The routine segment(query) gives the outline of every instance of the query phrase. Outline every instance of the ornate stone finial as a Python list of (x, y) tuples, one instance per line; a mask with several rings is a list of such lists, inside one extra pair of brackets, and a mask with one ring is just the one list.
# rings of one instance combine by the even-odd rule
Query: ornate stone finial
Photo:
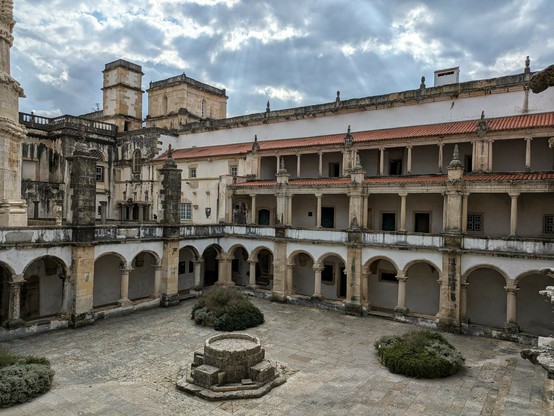
[(338, 105), (339, 105), (341, 100), (340, 96), (340, 92), (338, 89), (336, 93), (336, 97), (335, 104)]
[(0, 0), (0, 22), (7, 24), (10, 28), (10, 29), (13, 29), (13, 0)]
[(525, 67), (526, 71), (530, 70), (530, 60), (529, 56), (527, 56), (525, 62)]
[(357, 152), (356, 155), (356, 159), (355, 163), (354, 170), (361, 170), (362, 168), (362, 167), (359, 154)]
[(345, 147), (351, 147), (353, 144), (353, 137), (351, 133), (351, 128), (349, 124), (347, 131), (347, 133), (344, 139), (344, 143)]
[(485, 114), (484, 109), (481, 114), (480, 120), (477, 127), (477, 134), (480, 138), (481, 137), (485, 135), (489, 129), (488, 124), (485, 118)]
[(254, 143), (252, 145), (252, 152), (256, 152), (259, 151), (260, 147), (258, 141), (257, 135), (255, 135), (254, 139)]
[(288, 173), (285, 167), (284, 157), (283, 159), (281, 156), (280, 160), (278, 174), (283, 175), (281, 174), (286, 174)]
[(173, 145), (169, 144), (167, 152), (167, 156), (168, 158), (172, 158), (173, 150), (172, 146)]
[(448, 166), (450, 168), (463, 168), (463, 164), (462, 163), (459, 159), (459, 149), (457, 143), (454, 147), (453, 156), (451, 161)]
[(421, 79), (420, 88), (426, 88), (425, 81), (425, 76), (422, 76)]
[(270, 103), (268, 99), (266, 107), (266, 113), (269, 113), (270, 111)]
[(79, 139), (76, 141), (74, 154), (81, 153), (87, 153), (89, 152), (89, 148), (85, 140), (85, 126), (81, 124), (80, 128), (80, 132)]

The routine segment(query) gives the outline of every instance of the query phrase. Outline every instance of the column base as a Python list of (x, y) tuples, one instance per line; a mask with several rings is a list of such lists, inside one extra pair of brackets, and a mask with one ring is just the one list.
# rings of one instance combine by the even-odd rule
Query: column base
[(9, 329), (13, 329), (21, 327), (25, 325), (25, 323), (22, 319), (18, 318), (16, 319), (11, 319), (7, 321), (6, 320), (5, 326)]
[[(460, 324), (455, 321), (454, 319), (448, 318), (442, 318), (438, 318), (437, 328), (442, 331), (450, 333), (459, 334), (460, 332)], [(464, 323), (468, 324), (470, 320), (468, 320)]]
[(362, 316), (363, 314), (363, 309), (362, 305), (358, 302), (354, 301), (344, 302), (344, 313), (348, 315), (357, 316)]
[(511, 322), (507, 322), (504, 326), (504, 332), (510, 334), (516, 334), (520, 332), (519, 324)]
[(121, 299), (118, 301), (118, 305), (122, 307), (130, 306), (134, 303), (132, 301), (126, 298), (125, 299)]
[(394, 308), (394, 311), (395, 315), (405, 316), (406, 315), (409, 313), (409, 309), (406, 307), (405, 307), (398, 306)]
[(74, 315), (76, 314), (72, 314), (70, 317), (70, 323), (69, 323), (72, 328), (78, 328), (86, 326), (91, 325), (94, 323), (94, 316), (92, 311), (90, 311), (85, 313)]
[(286, 303), (286, 294), (282, 292), (278, 292), (274, 291), (271, 294), (271, 301), (275, 302)]
[(168, 307), (178, 305), (179, 303), (179, 298), (178, 294), (162, 294), (160, 301), (160, 306), (164, 307)]
[(318, 294), (314, 294), (311, 296), (311, 300), (314, 301), (321, 301), (325, 298), (322, 295)]

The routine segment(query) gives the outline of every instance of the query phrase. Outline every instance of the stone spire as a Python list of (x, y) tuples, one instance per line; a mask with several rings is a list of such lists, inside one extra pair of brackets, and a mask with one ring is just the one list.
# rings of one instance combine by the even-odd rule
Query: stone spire
[(12, 35), (15, 23), (13, 19), (13, 0), (0, 0), (0, 155), (3, 155), (0, 159), (0, 226), (27, 226), (27, 207), (25, 201), (21, 197), (21, 142), (27, 132), (19, 123), (19, 97), (24, 97), (23, 90), (17, 81), (10, 76), (10, 51), (14, 39)]

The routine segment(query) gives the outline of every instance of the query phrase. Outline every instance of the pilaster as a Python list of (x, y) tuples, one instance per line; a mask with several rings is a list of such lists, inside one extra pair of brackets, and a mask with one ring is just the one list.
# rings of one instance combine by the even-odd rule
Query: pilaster
[(70, 325), (76, 328), (94, 323), (93, 308), (94, 268), (94, 258), (95, 250), (93, 246), (87, 245), (77, 245), (72, 248), (72, 253), (71, 278), (73, 297), (73, 301), (71, 307), (71, 316)]

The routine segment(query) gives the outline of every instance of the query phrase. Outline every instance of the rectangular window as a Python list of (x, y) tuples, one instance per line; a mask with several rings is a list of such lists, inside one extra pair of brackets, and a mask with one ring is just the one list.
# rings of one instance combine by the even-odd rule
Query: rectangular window
[(397, 159), (393, 160), (389, 160), (389, 175), (402, 175), (402, 159)]
[(544, 218), (544, 233), (549, 234), (554, 234), (554, 215), (546, 215)]
[(472, 156), (470, 155), (465, 155), (464, 158), (464, 173), (468, 173), (472, 172)]
[(180, 206), (180, 220), (188, 221), (192, 220), (192, 205), (189, 203), (182, 203)]
[(329, 163), (329, 177), (340, 177), (340, 164), (338, 163)]
[(321, 281), (324, 283), (330, 283), (332, 284), (334, 280), (334, 274), (333, 265), (324, 265), (324, 267), (321, 274)]
[(96, 181), (99, 182), (104, 182), (104, 167), (102, 166), (96, 166)]
[(381, 228), (384, 231), (396, 231), (396, 226), (395, 213), (382, 213), (382, 217)]
[(414, 216), (414, 232), (427, 233), (431, 232), (430, 231), (430, 214), (428, 213), (415, 213)]
[(238, 167), (236, 166), (231, 166), (230, 169), (230, 175), (233, 176), (237, 176), (238, 174)]
[(467, 218), (467, 231), (469, 232), (473, 232), (482, 231), (482, 214), (478, 213), (468, 213)]
[(196, 168), (189, 168), (189, 178), (196, 178), (197, 176), (197, 172)]
[(379, 280), (393, 283), (398, 283), (398, 278), (397, 280), (396, 275), (394, 272), (390, 272), (380, 271), (379, 274)]

